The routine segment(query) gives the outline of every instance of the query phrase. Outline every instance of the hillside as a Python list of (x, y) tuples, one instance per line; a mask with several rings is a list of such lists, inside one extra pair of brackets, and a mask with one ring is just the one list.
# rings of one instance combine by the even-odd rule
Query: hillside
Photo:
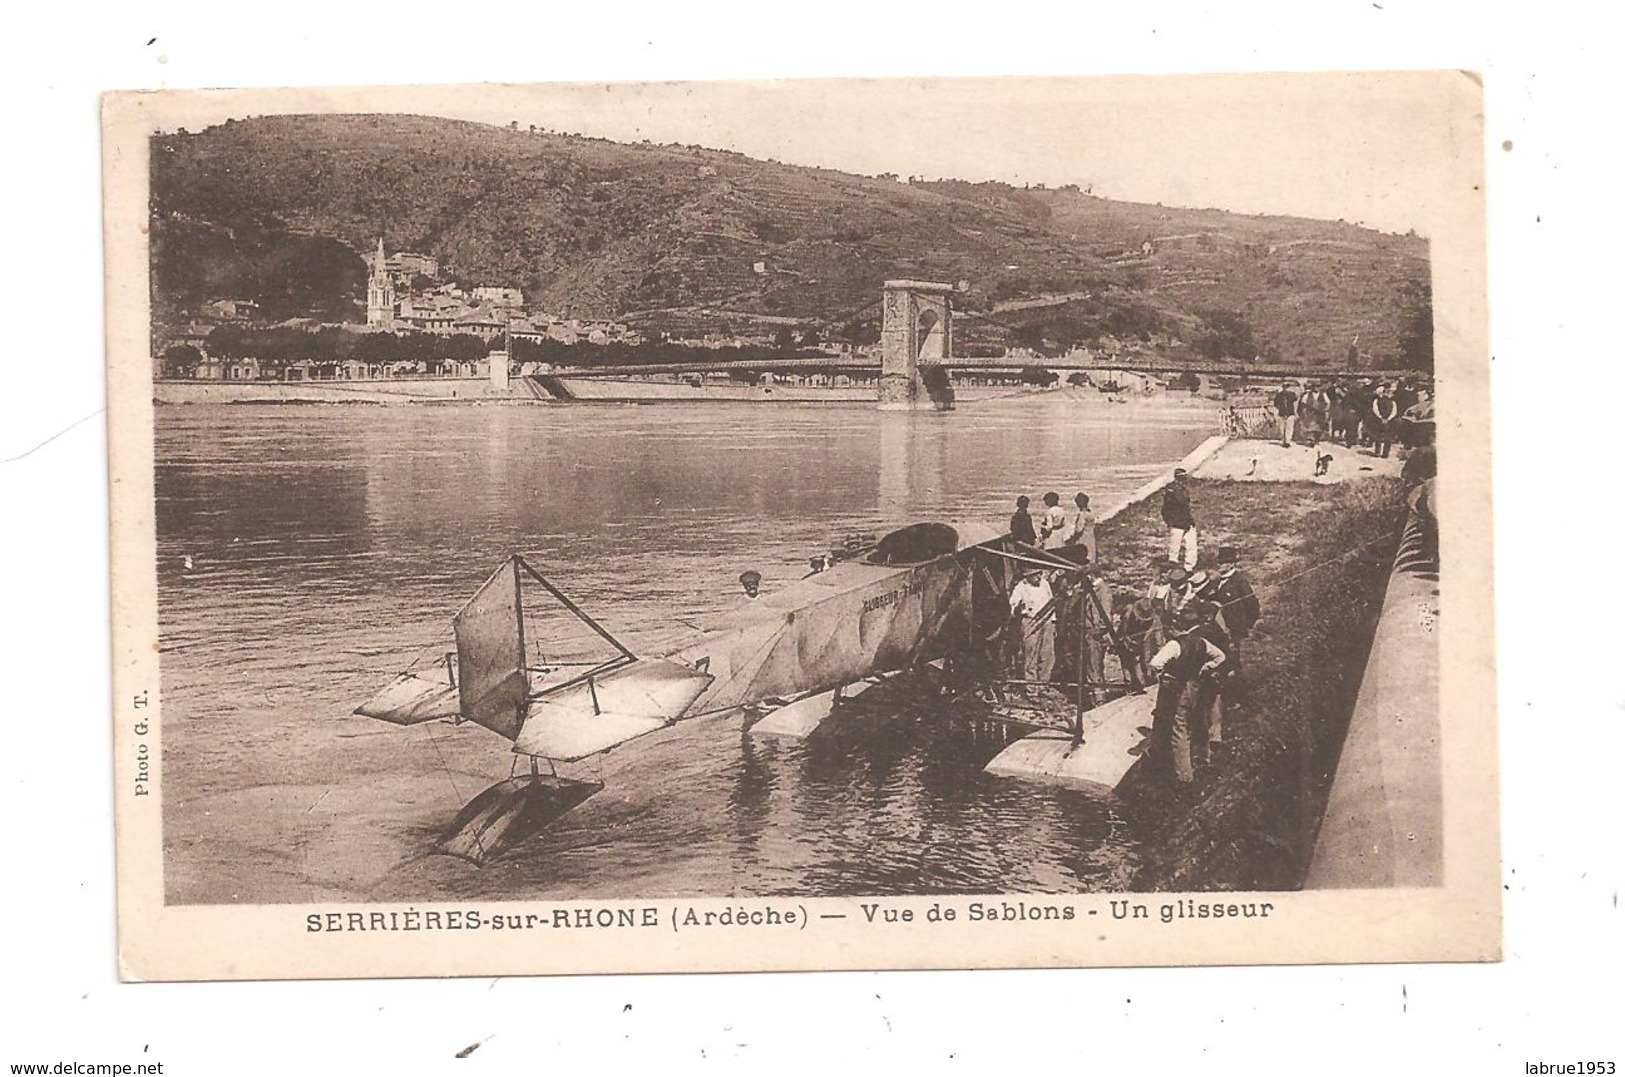
[(152, 211), (155, 320), (161, 324), (213, 297), (255, 298), (268, 316), (358, 320), (365, 279), (363, 256), (383, 233), (390, 248), (434, 253), (448, 272), (469, 284), (518, 284), (542, 308), (567, 316), (614, 317), (673, 334), (741, 326), (760, 316), (792, 318), (838, 337), (875, 320), (881, 281), (902, 276), (968, 282), (960, 349), (1020, 342), (1051, 350), (1077, 342), (1147, 338), (1210, 354), (1322, 362), (1339, 359), (1356, 332), (1367, 361), (1390, 362), (1400, 353), (1405, 328), (1426, 311), (1427, 243), (1337, 223), (1113, 202), (1083, 193), (948, 181), (907, 183), (769, 162), (697, 147), (638, 145), (420, 116), (265, 116), (153, 139)]

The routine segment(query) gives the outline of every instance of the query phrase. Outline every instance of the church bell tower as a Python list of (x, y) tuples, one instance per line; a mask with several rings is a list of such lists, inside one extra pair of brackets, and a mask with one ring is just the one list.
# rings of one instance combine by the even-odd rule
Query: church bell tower
[(380, 235), (375, 255), (369, 260), (369, 274), (367, 308), (367, 324), (371, 327), (389, 329), (393, 328), (395, 309), (395, 296), (393, 282), (387, 267), (383, 239)]

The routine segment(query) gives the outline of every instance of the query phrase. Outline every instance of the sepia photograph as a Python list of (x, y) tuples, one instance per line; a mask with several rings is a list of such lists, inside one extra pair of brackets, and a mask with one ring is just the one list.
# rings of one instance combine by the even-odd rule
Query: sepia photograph
[(1498, 959), (1500, 942), (1494, 690), (1469, 671), (1492, 665), (1490, 479), (1481, 85), (1459, 71), (1068, 79), (855, 80), (125, 93), (104, 99), (121, 970), (133, 980), (610, 971)]

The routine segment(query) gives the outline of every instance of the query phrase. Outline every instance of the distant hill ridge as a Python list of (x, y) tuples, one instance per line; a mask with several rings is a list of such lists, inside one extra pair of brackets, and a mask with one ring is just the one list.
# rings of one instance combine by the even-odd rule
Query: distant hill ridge
[(627, 318), (652, 330), (729, 329), (760, 315), (795, 319), (836, 336), (875, 321), (881, 281), (903, 276), (968, 282), (960, 348), (1022, 344), (1053, 352), (1075, 343), (1149, 338), (1209, 354), (1339, 362), (1356, 333), (1364, 361), (1391, 365), (1419, 347), (1414, 335), (1427, 307), (1427, 241), (1330, 222), (1145, 205), (1097, 198), (1074, 188), (1034, 189), (950, 180), (910, 183), (766, 161), (701, 147), (640, 144), (408, 115), (261, 116), (153, 138), (152, 206), (155, 319), (160, 325), (212, 297), (252, 298), (271, 316), (359, 320), (366, 273), (362, 257), (383, 233), (389, 249), (433, 253), (447, 272), (468, 283), (518, 285), (535, 305), (566, 316)]

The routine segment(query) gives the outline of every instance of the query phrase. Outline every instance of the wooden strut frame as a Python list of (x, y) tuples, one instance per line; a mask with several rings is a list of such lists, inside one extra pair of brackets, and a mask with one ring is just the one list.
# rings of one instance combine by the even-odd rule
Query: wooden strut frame
[[(1023, 552), (1016, 553), (985, 547), (986, 552), (1016, 562), (1082, 577), (1088, 599), (1096, 611), (1128, 678), (1125, 683), (1134, 691), (1142, 691), (1146, 686), (1140, 682), (1131, 653), (1093, 587), (1094, 575), (1088, 567), (1050, 556), (1046, 552), (1023, 546)], [(1092, 685), (1082, 673), (1085, 656), (1085, 635), (1081, 630), (1078, 634), (1077, 668), (1081, 672), (1077, 683), (1076, 708), (1073, 725), (1073, 743), (1075, 748), (1082, 743), (1082, 723), (1089, 687), (1105, 687), (1105, 685)], [(1053, 600), (1039, 615), (1039, 620), (1055, 616), (1057, 603)]]
[(619, 652), (617, 656), (591, 667), (583, 673), (565, 680), (533, 695), (529, 693), (519, 706), (521, 710), (530, 702), (586, 681), (592, 700), (595, 714), (600, 713), (594, 679), (602, 674), (618, 669), (637, 661), (637, 656), (537, 570), (521, 554), (513, 554), (512, 559), (515, 576), (515, 586), (519, 604), (519, 629), (523, 656), (523, 598), (521, 569), (544, 588), (569, 611)]
[(535, 581), (539, 583), (569, 611), (585, 623), (597, 634), (614, 647), (624, 658), (636, 660), (636, 656), (608, 631), (547, 579), (524, 559), (522, 555), (514, 554), (513, 559), (517, 568), (522, 567)]

